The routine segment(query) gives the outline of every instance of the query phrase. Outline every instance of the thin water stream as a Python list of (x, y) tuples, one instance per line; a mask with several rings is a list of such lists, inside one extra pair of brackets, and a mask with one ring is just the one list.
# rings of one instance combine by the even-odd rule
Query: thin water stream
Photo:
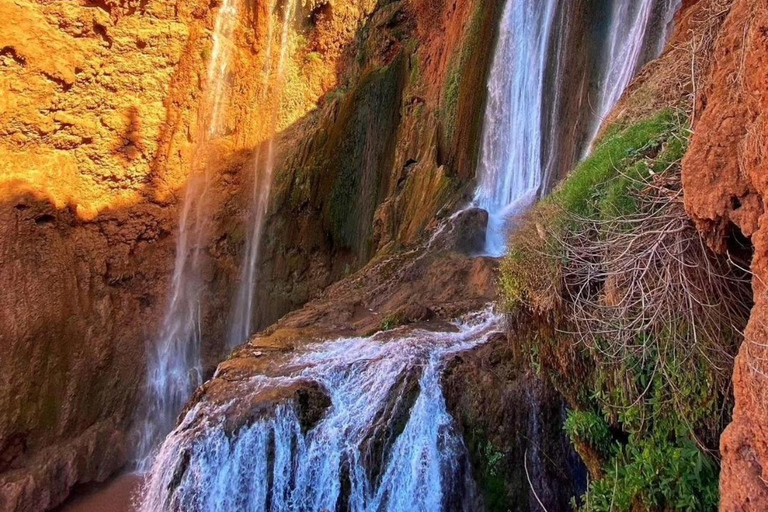
[(257, 306), (255, 300), (257, 287), (260, 246), (269, 203), (275, 165), (275, 136), (274, 129), (277, 124), (280, 105), (284, 90), (285, 68), (289, 50), (290, 32), (297, 0), (290, 0), (284, 3), (282, 30), (280, 37), (278, 59), (274, 73), (275, 77), (273, 81), (272, 45), (272, 36), (274, 32), (274, 17), (270, 14), (268, 22), (268, 31), (269, 41), (264, 72), (265, 76), (263, 84), (264, 94), (270, 94), (276, 107), (272, 109), (269, 126), (273, 130), (267, 141), (264, 159), (260, 148), (256, 153), (253, 165), (253, 185), (248, 223), (250, 227), (246, 242), (246, 247), (241, 268), (240, 282), (236, 294), (231, 319), (228, 346), (231, 349), (244, 342), (254, 333), (254, 317)]
[[(152, 451), (174, 425), (178, 414), (196, 387), (202, 383), (201, 343), (200, 323), (202, 284), (200, 278), (201, 255), (207, 243), (205, 224), (209, 214), (206, 201), (212, 177), (207, 166), (200, 169), (193, 169), (185, 190), (179, 224), (175, 262), (167, 308), (160, 334), (148, 347), (148, 366), (146, 398), (138, 422), (137, 432), (136, 465), (141, 472), (150, 469)], [(228, 97), (225, 84), (234, 47), (233, 39), (239, 16), (239, 0), (224, 0), (217, 14), (213, 36), (213, 46), (208, 71), (206, 102), (201, 111), (207, 112), (207, 125), (199, 130), (204, 134), (197, 146), (204, 145), (221, 135), (228, 104)]]
[[(474, 205), (487, 210), (489, 214), (485, 253), (494, 257), (505, 254), (511, 219), (523, 213), (551, 187), (556, 177), (552, 171), (563, 141), (555, 139), (553, 128), (560, 123), (575, 121), (564, 118), (560, 110), (563, 96), (573, 94), (563, 76), (568, 54), (563, 48), (570, 18), (557, 15), (563, 5), (559, 0), (508, 0), (501, 21), (499, 39), (488, 82), (488, 96)], [(661, 53), (668, 39), (674, 16), (680, 5), (680, 0), (614, 0), (609, 2), (610, 12), (599, 14), (607, 16), (608, 32), (598, 44), (603, 61), (596, 75), (599, 104), (595, 110), (585, 104), (580, 117), (591, 119), (591, 134), (584, 140), (570, 141), (588, 151), (598, 132), (602, 122), (616, 105), (630, 83), (644, 64)], [(575, 129), (569, 137), (579, 137)]]

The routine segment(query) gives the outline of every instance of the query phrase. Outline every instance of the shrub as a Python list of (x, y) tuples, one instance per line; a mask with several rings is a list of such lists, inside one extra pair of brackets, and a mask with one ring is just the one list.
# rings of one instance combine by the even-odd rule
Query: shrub
[(609, 456), (614, 443), (613, 438), (608, 425), (603, 417), (596, 413), (591, 411), (569, 411), (564, 427), (569, 438), (574, 445), (581, 443), (585, 444), (599, 453), (604, 456)]
[(655, 437), (619, 448), (614, 458), (607, 464), (608, 472), (605, 478), (592, 483), (584, 499), (583, 512), (629, 512), (635, 510), (673, 510), (687, 512), (717, 511), (718, 501), (718, 468), (714, 461), (703, 453), (692, 442), (674, 443), (662, 438)]
[(708, 249), (684, 210), (679, 164), (686, 150), (689, 133), (684, 118), (671, 111), (664, 111), (652, 118), (627, 126), (611, 129), (588, 159), (581, 163), (561, 186), (522, 220), (510, 243), (511, 250), (501, 267), (500, 287), (510, 316), (527, 315), (528, 323), (538, 324), (520, 342), (548, 378), (583, 412), (570, 412), (564, 428), (574, 444), (598, 453), (599, 470), (582, 503), (585, 512), (647, 510), (670, 511), (715, 510), (717, 502), (718, 467), (711, 453), (715, 452), (731, 408), (730, 369), (748, 314), (751, 293), (747, 276)]

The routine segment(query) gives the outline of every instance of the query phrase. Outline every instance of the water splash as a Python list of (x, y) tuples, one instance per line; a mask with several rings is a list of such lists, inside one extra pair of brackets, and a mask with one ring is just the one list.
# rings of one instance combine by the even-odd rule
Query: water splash
[[(146, 470), (151, 462), (150, 454), (162, 437), (173, 429), (176, 417), (194, 390), (202, 381), (200, 316), (200, 298), (203, 285), (200, 279), (201, 254), (205, 246), (205, 225), (208, 218), (206, 203), (210, 181), (208, 168), (191, 176), (187, 185), (182, 205), (170, 296), (159, 338), (148, 349), (147, 393), (137, 428), (138, 444), (136, 451), (136, 464), (139, 471)], [(238, 0), (225, 0), (217, 14), (213, 36), (213, 46), (208, 71), (208, 89), (204, 109), (208, 114), (208, 126), (202, 132), (206, 134), (201, 145), (221, 135), (228, 105), (225, 86), (233, 48), (232, 38), (238, 21)]]
[[(263, 166), (261, 165), (261, 149), (257, 152), (254, 162), (253, 184), (250, 213), (248, 222), (251, 227), (246, 242), (246, 248), (241, 269), (240, 283), (235, 298), (228, 343), (230, 349), (246, 341), (254, 330), (255, 301), (261, 240), (268, 209), (275, 165), (274, 156), (274, 133), (272, 133), (266, 145), (266, 153)], [(268, 35), (270, 43), (268, 47), (265, 68), (264, 92), (272, 95), (275, 105), (270, 126), (274, 129), (277, 123), (277, 116), (284, 87), (285, 64), (288, 54), (290, 30), (294, 15), (296, 0), (290, 0), (284, 4), (283, 21), (274, 87), (270, 89), (272, 74), (272, 52), (273, 16), (269, 16)]]
[(478, 173), (480, 179), (474, 203), (489, 212), (486, 251), (491, 255), (502, 256), (506, 249), (507, 218), (528, 207), (537, 199), (543, 183), (544, 149), (545, 83), (551, 41), (558, 31), (555, 23), (558, 0), (507, 0), (501, 21), (499, 37), (488, 84), (488, 103), (485, 116), (482, 147)]
[(255, 377), (249, 383), (252, 392), (269, 386), (280, 387), (303, 381), (317, 381), (329, 394), (332, 404), (316, 426), (304, 434), (295, 404), (288, 403), (278, 406), (274, 413), (240, 429), (236, 435), (226, 434), (227, 410), (237, 405), (229, 402), (215, 410), (203, 410), (204, 405), (195, 407), (164, 443), (147, 484), (141, 508), (141, 512), (242, 510), (247, 511), (302, 511), (313, 512), (343, 508), (354, 512), (476, 510), (478, 504), (465, 445), (447, 411), (439, 380), (447, 356), (482, 344), (500, 325), (500, 319), (489, 310), (472, 315), (455, 324), (452, 332), (402, 330), (366, 338), (341, 339), (305, 347), (288, 362), (283, 377)]

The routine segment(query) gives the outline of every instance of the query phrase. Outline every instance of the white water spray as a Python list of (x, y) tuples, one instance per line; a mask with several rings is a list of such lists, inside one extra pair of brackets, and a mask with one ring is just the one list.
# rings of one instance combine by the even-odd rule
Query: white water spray
[[(180, 218), (175, 261), (169, 300), (160, 336), (148, 350), (147, 396), (137, 430), (138, 440), (136, 463), (139, 471), (147, 470), (151, 461), (152, 450), (173, 427), (178, 414), (195, 389), (202, 381), (200, 317), (200, 298), (203, 285), (199, 277), (201, 253), (205, 245), (205, 224), (208, 217), (206, 202), (210, 179), (207, 168), (191, 175), (186, 188)], [(216, 17), (211, 58), (208, 69), (208, 81), (207, 104), (203, 107), (209, 114), (203, 145), (220, 135), (228, 104), (225, 85), (233, 48), (232, 38), (238, 21), (238, 0), (225, 0)]]
[[(236, 295), (229, 334), (228, 345), (230, 349), (246, 341), (254, 329), (255, 297), (256, 293), (261, 240), (268, 207), (275, 165), (274, 156), (274, 133), (272, 133), (267, 143), (264, 166), (260, 165), (260, 151), (254, 159), (254, 178), (249, 219), (250, 230), (246, 242), (246, 248), (241, 269), (240, 283)], [(270, 126), (274, 128), (277, 123), (277, 118), (284, 87), (285, 65), (288, 53), (290, 31), (295, 8), (295, 0), (285, 2), (279, 54), (276, 69), (276, 86), (270, 92), (269, 87), (272, 71), (272, 45), (273, 23), (270, 9), (268, 33), (269, 41), (265, 71), (264, 91), (273, 95), (275, 105)]]
[(537, 199), (543, 183), (544, 151), (544, 135), (543, 131), (546, 75), (551, 40), (554, 35), (556, 11), (559, 0), (508, 0), (503, 13), (498, 41), (488, 84), (488, 103), (485, 116), (481, 157), (478, 171), (479, 183), (475, 197), (475, 204), (489, 212), (486, 251), (491, 255), (502, 256), (506, 249), (507, 218), (528, 207)]
[(470, 316), (455, 325), (455, 332), (431, 332), (420, 330), (404, 330), (363, 338), (342, 339), (308, 346), (294, 354), (282, 377), (255, 377), (248, 385), (253, 390), (286, 386), (299, 381), (316, 381), (328, 392), (332, 404), (318, 424), (304, 434), (295, 403), (280, 405), (275, 413), (242, 428), (235, 436), (226, 434), (224, 424), (228, 408), (238, 406), (230, 402), (217, 410), (193, 409), (162, 447), (145, 490), (141, 512), (177, 511), (200, 512), (227, 510), (260, 511), (316, 511), (346, 509), (353, 512), (468, 511), (476, 509), (476, 496), (464, 443), (447, 411), (439, 380), (446, 357), (482, 344), (500, 325), (500, 319), (489, 310)]
[(594, 130), (590, 140), (590, 145), (594, 140), (603, 122), (618, 103), (626, 89), (645, 63), (661, 54), (669, 38), (674, 18), (681, 4), (681, 0), (618, 0), (613, 2), (610, 23), (610, 30), (604, 57), (605, 66), (601, 80), (601, 93)]

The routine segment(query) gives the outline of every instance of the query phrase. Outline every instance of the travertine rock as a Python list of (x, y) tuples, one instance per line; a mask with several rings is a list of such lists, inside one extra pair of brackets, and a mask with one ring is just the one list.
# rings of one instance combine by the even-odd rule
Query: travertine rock
[(735, 366), (733, 382), (736, 404), (732, 423), (722, 436), (721, 510), (728, 512), (756, 512), (768, 509), (768, 371), (767, 347), (768, 297), (765, 283), (768, 278), (768, 250), (764, 204), (768, 191), (765, 133), (768, 127), (764, 113), (768, 104), (768, 69), (765, 64), (768, 54), (768, 4), (759, 0), (737, 0), (717, 14), (726, 20), (717, 38), (711, 72), (700, 89), (696, 112), (695, 134), (684, 164), (684, 181), (687, 210), (715, 249), (728, 252), (745, 265), (751, 264), (755, 304)]

